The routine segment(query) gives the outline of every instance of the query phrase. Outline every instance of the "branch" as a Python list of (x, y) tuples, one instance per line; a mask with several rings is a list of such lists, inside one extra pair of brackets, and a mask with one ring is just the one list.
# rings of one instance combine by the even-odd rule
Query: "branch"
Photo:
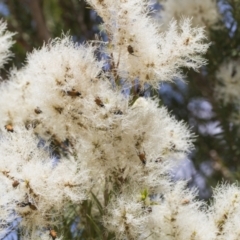
[(44, 41), (47, 42), (50, 38), (51, 37), (46, 25), (43, 14), (42, 9), (40, 5), (40, 0), (29, 0), (28, 2), (30, 11), (34, 21), (35, 21), (38, 34), (39, 38)]

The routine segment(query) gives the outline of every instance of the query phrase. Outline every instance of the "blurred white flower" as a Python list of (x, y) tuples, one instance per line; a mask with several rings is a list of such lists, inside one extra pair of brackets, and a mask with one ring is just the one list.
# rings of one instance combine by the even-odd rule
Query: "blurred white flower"
[(217, 71), (216, 77), (218, 81), (215, 86), (215, 95), (217, 99), (222, 100), (224, 104), (235, 103), (239, 104), (240, 98), (240, 94), (239, 96), (240, 88), (240, 71), (239, 66), (240, 68), (240, 61), (227, 61), (229, 62), (224, 62), (219, 68), (218, 73)]
[(14, 34), (15, 33), (11, 33), (6, 30), (7, 28), (7, 24), (1, 20), (0, 21), (0, 68), (4, 67), (3, 66), (9, 59), (12, 55), (12, 53), (10, 51), (10, 47), (13, 45), (14, 41), (13, 42), (12, 37)]
[(214, 26), (220, 19), (220, 14), (218, 9), (217, 2), (216, 0), (181, 0), (181, 2), (177, 2), (176, 0), (160, 0), (160, 4), (161, 4), (163, 9), (160, 14), (161, 15), (160, 22), (163, 26), (165, 29), (168, 25), (172, 20), (172, 19), (176, 20), (180, 20), (184, 17), (188, 17), (192, 19), (192, 23), (194, 27), (205, 27), (209, 28)]

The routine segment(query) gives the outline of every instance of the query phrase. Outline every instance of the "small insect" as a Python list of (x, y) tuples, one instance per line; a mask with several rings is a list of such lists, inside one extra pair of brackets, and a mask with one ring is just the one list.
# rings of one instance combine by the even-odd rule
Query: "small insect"
[(15, 180), (14, 180), (12, 184), (13, 187), (15, 188), (20, 184), (19, 181)]
[(17, 203), (17, 206), (21, 207), (22, 208), (23, 208), (29, 205), (28, 201), (27, 203), (25, 202), (19, 202), (21, 203)]
[(15, 131), (13, 130), (13, 126), (11, 124), (7, 124), (6, 126), (5, 124), (5, 129), (10, 132), (11, 132)]
[(149, 206), (142, 206), (142, 209), (146, 212), (151, 213), (152, 212), (152, 208)]
[(151, 207), (147, 207), (147, 209), (146, 209), (148, 213), (151, 213), (152, 212), (152, 208)]
[(155, 163), (159, 163), (163, 161), (162, 160), (160, 157), (156, 159), (155, 162)]
[(41, 109), (38, 107), (33, 111), (37, 114), (38, 114), (42, 113)]
[(19, 207), (23, 207), (30, 206), (28, 207), (32, 210), (37, 210), (37, 207), (33, 204), (30, 202), (22, 202), (17, 204)]
[(75, 90), (76, 89), (72, 89), (72, 91), (68, 91), (66, 92), (67, 94), (68, 95), (72, 97), (77, 97), (81, 96), (81, 93), (80, 92)]
[(95, 103), (100, 107), (104, 107), (104, 105), (102, 101), (98, 96), (96, 99), (95, 97)]
[(56, 110), (60, 115), (64, 109), (61, 107), (54, 107), (55, 111)]
[(57, 232), (55, 230), (51, 229), (50, 230), (49, 235), (51, 236), (53, 240), (55, 240), (57, 237)]
[(146, 156), (145, 152), (141, 152), (143, 153), (137, 153), (138, 156), (141, 161), (145, 166), (146, 162)]
[(113, 114), (118, 115), (122, 115), (124, 113), (120, 110), (117, 110), (113, 112), (115, 113)]
[(128, 45), (127, 49), (129, 53), (129, 54), (133, 55), (134, 51), (133, 47), (130, 45)]
[(172, 151), (176, 150), (176, 145), (174, 143), (170, 142), (171, 145), (170, 150)]
[(33, 204), (29, 202), (28, 204), (31, 210), (35, 210), (33, 211), (37, 210), (37, 207)]
[(184, 205), (186, 205), (190, 203), (190, 200), (189, 199), (186, 199), (182, 200), (181, 204)]
[(184, 45), (188, 45), (190, 41), (190, 38), (189, 37), (185, 40)]

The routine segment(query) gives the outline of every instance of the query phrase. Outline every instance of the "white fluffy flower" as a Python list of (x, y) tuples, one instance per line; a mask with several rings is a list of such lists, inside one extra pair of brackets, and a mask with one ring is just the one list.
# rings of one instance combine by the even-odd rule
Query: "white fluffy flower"
[[(22, 218), (18, 225), (23, 229), (25, 239), (45, 239), (52, 224), (58, 223), (69, 203), (78, 204), (87, 199), (91, 193), (99, 197), (101, 189), (105, 192), (99, 201), (109, 202), (107, 215), (104, 219), (105, 226), (114, 231), (119, 239), (158, 239), (169, 235), (170, 224), (164, 220), (178, 208), (177, 202), (182, 200), (184, 194), (191, 197), (181, 186), (174, 188), (169, 181), (169, 170), (174, 164), (173, 159), (181, 158), (192, 149), (192, 137), (187, 127), (170, 116), (165, 108), (159, 106), (156, 100), (124, 96), (117, 84), (119, 80), (125, 80), (131, 84), (133, 80), (139, 80), (140, 85), (147, 83), (157, 87), (160, 80), (170, 80), (181, 75), (180, 67), (197, 68), (206, 62), (198, 55), (205, 52), (209, 45), (202, 43), (205, 36), (202, 28), (192, 28), (189, 20), (183, 21), (179, 26), (173, 21), (166, 33), (159, 33), (158, 27), (149, 16), (147, 1), (105, 0), (91, 0), (90, 2), (102, 17), (109, 39), (108, 49), (110, 64), (110, 70), (103, 71), (106, 62), (95, 57), (97, 47), (90, 44), (79, 45), (73, 43), (69, 37), (57, 39), (28, 55), (26, 65), (20, 70), (12, 69), (9, 80), (0, 85), (0, 128), (1, 132), (0, 149), (0, 179), (3, 183), (3, 187), (0, 191), (2, 198), (0, 202), (1, 213), (9, 223), (11, 216)], [(196, 219), (191, 215), (189, 221), (195, 222), (198, 215), (205, 221), (199, 210), (199, 204), (186, 204), (191, 207), (179, 207), (178, 225), (182, 228), (180, 220), (186, 217), (188, 211), (196, 213)], [(59, 159), (52, 158), (47, 144), (45, 148), (38, 143), (42, 140), (54, 144), (61, 153)], [(196, 228), (195, 224), (184, 233), (179, 233), (180, 240), (192, 237)], [(164, 202), (160, 196), (157, 201), (160, 218), (152, 212), (154, 203), (152, 197), (157, 195), (166, 197)], [(158, 221), (163, 222), (161, 226), (155, 225)], [(104, 198), (109, 194), (109, 199)]]
[(93, 0), (88, 0), (103, 19), (105, 28), (109, 39), (109, 47), (107, 51), (113, 58), (111, 63), (112, 67), (117, 75), (126, 80), (131, 82), (135, 79), (139, 80), (140, 84), (148, 83), (158, 88), (159, 81), (170, 81), (175, 77), (182, 77), (180, 67), (187, 67), (197, 69), (206, 62), (199, 55), (205, 53), (209, 45), (202, 42), (205, 38), (203, 29), (199, 28), (192, 28), (189, 20), (184, 20), (179, 26), (173, 21), (167, 33), (159, 33), (158, 25), (149, 17), (148, 1), (145, 0), (141, 1), (136, 0), (128, 1), (116, 0), (118, 1), (107, 0), (103, 1)]
[(116, 239), (141, 239), (140, 237), (143, 232), (148, 232), (148, 229), (145, 228), (149, 213), (143, 208), (145, 207), (141, 200), (135, 191), (133, 192), (126, 192), (119, 197), (112, 199), (111, 203), (108, 207), (106, 216), (104, 218), (104, 224), (108, 231), (112, 232), (116, 235)]
[(120, 197), (116, 197), (109, 206), (104, 220), (104, 224), (110, 232), (113, 231), (116, 235), (116, 239), (147, 239), (151, 240), (162, 239), (170, 240), (175, 239), (184, 240), (188, 239), (211, 240), (215, 239), (216, 235), (216, 229), (212, 221), (207, 215), (205, 211), (205, 207), (203, 203), (195, 199), (195, 193), (185, 189), (185, 183), (179, 181), (178, 183), (169, 185), (167, 189), (162, 191), (159, 195), (151, 196), (143, 193), (140, 198), (137, 194), (136, 190), (126, 191)]
[(239, 96), (240, 90), (240, 61), (228, 61), (230, 62), (225, 62), (220, 66), (218, 71), (216, 75), (217, 80), (218, 80), (215, 86), (215, 96), (225, 104), (231, 103), (238, 104), (240, 100), (240, 94)]
[(168, 240), (175, 239), (183, 240), (188, 239), (211, 240), (216, 238), (214, 224), (211, 222), (206, 214), (206, 207), (203, 202), (198, 201), (196, 198), (196, 192), (193, 192), (185, 188), (186, 183), (182, 182), (177, 182), (170, 187), (167, 192), (163, 192), (163, 193), (155, 198), (154, 200), (159, 203), (152, 206), (152, 211), (147, 228), (152, 230), (152, 240), (159, 239), (164, 239)]
[[(84, 160), (96, 175), (91, 177), (97, 180), (101, 175), (102, 178), (111, 177), (112, 181), (122, 187), (126, 186), (129, 182), (133, 185), (140, 185), (144, 187), (150, 186), (153, 192), (162, 187), (166, 184), (166, 179), (163, 177), (176, 162), (171, 159), (178, 159), (187, 153), (192, 147), (192, 136), (184, 124), (169, 116), (165, 108), (158, 108), (157, 102), (149, 99), (139, 98), (132, 107), (127, 108), (119, 115), (111, 115), (111, 113), (106, 113), (111, 125), (100, 128), (88, 129), (88, 133), (76, 141), (76, 145), (77, 153), (80, 159)], [(100, 118), (97, 123), (100, 124), (102, 120)]]
[[(16, 127), (13, 133), (2, 133), (0, 141), (0, 179), (2, 184), (0, 189), (1, 199), (0, 206), (1, 212), (1, 218), (5, 216), (4, 220), (10, 218), (21, 218), (19, 225), (27, 232), (35, 232), (35, 230), (49, 225), (59, 221), (57, 218), (61, 215), (64, 210), (66, 203), (71, 202), (74, 204), (79, 203), (87, 197), (87, 193), (92, 185), (89, 176), (88, 170), (81, 164), (72, 159), (67, 159), (63, 158), (59, 161), (49, 158), (49, 150), (39, 146), (39, 140), (33, 134), (31, 130), (27, 130), (23, 128)], [(5, 213), (2, 213), (5, 209)]]
[(212, 27), (220, 19), (220, 15), (218, 9), (216, 0), (181, 0), (181, 4), (175, 0), (163, 0), (161, 1), (160, 1), (163, 8), (161, 12), (161, 16), (160, 23), (162, 23), (165, 27), (173, 20), (171, 19), (179, 20), (184, 17), (188, 17), (192, 19), (192, 22), (193, 26), (198, 27)]
[(224, 184), (217, 187), (214, 192), (212, 205), (210, 209), (210, 216), (216, 228), (218, 237), (217, 239), (222, 240), (228, 239), (231, 240), (238, 239), (240, 234), (239, 222), (240, 220), (240, 191), (239, 187), (235, 185), (230, 185)]
[[(140, 183), (146, 186), (150, 185), (154, 188), (161, 185), (161, 174), (165, 174), (172, 164), (171, 158), (180, 157), (185, 154), (192, 148), (191, 135), (185, 125), (169, 116), (166, 109), (158, 107), (158, 103), (149, 99), (139, 98), (131, 107), (131, 101), (122, 95), (118, 89), (113, 89), (107, 80), (96, 78), (100, 74), (104, 77), (101, 68), (103, 63), (96, 60), (93, 54), (94, 48), (90, 46), (79, 46), (72, 44), (68, 37), (61, 40), (57, 40), (28, 56), (28, 64), (21, 70), (12, 72), (11, 80), (1, 86), (2, 93), (0, 97), (0, 107), (2, 116), (0, 120), (1, 128), (14, 131), (15, 127), (22, 124), (33, 126), (33, 130), (42, 138), (54, 140), (60, 144), (67, 139), (71, 146), (71, 154), (86, 164), (92, 171), (92, 178), (97, 180), (98, 176), (102, 177), (107, 176), (129, 180)], [(5, 99), (9, 100), (4, 103)]]
[(9, 49), (13, 45), (14, 41), (13, 42), (12, 37), (14, 34), (7, 31), (6, 32), (7, 25), (1, 19), (0, 22), (0, 68), (6, 63), (11, 55), (12, 55)]
[[(149, 189), (153, 194), (168, 186), (168, 179), (166, 175), (174, 162), (170, 159), (176, 159), (187, 153), (192, 148), (191, 135), (186, 126), (169, 115), (166, 109), (158, 107), (158, 102), (150, 99), (138, 98), (132, 106), (133, 99), (124, 96), (117, 88), (113, 88), (102, 71), (103, 62), (95, 59), (94, 54), (95, 48), (90, 45), (86, 46), (78, 46), (73, 44), (68, 37), (55, 41), (28, 56), (28, 63), (22, 70), (13, 70), (9, 81), (1, 85), (0, 107), (1, 111), (1, 117), (0, 121), (2, 132), (7, 132), (3, 135), (0, 147), (2, 156), (0, 165), (2, 169), (2, 179), (8, 182), (8, 191), (14, 191), (17, 196), (10, 201), (9, 210), (14, 209), (17, 215), (22, 217), (21, 225), (27, 232), (34, 232), (39, 226), (43, 227), (54, 222), (51, 216), (57, 217), (68, 200), (75, 204), (87, 197), (87, 190), (108, 179), (112, 180), (107, 184), (112, 188), (122, 192), (130, 184), (140, 191), (142, 187)], [(60, 145), (66, 140), (70, 143), (67, 148), (69, 160), (63, 157), (54, 166), (53, 162), (48, 156), (49, 152), (41, 150), (38, 146), (32, 132), (38, 135), (40, 139), (50, 140)], [(23, 124), (29, 131), (19, 128)]]
[(2, 94), (0, 98), (1, 112), (1, 130), (5, 126), (11, 124), (13, 127), (18, 124), (33, 125), (36, 133), (46, 138), (51, 138), (53, 135), (59, 142), (67, 139), (71, 140), (77, 135), (79, 136), (88, 131), (87, 126), (92, 124), (97, 125), (95, 120), (99, 118), (104, 118), (104, 114), (105, 108), (101, 107), (103, 104), (112, 108), (117, 108), (116, 104), (117, 98), (109, 102), (109, 97), (114, 94), (109, 92), (110, 84), (97, 77), (103, 67), (103, 62), (97, 61), (94, 55), (95, 47), (91, 46), (79, 46), (75, 44), (68, 37), (52, 41), (49, 45), (45, 46), (39, 51), (35, 50), (32, 54), (29, 54), (27, 60), (28, 64), (22, 70), (12, 70), (9, 82), (2, 84), (0, 88)]

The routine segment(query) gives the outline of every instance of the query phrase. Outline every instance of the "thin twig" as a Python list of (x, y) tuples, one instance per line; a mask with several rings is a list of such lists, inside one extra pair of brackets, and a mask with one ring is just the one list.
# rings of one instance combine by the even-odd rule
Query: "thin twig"
[(32, 15), (34, 21), (35, 21), (38, 34), (40, 39), (46, 42), (51, 38), (49, 37), (51, 37), (46, 25), (46, 22), (45, 22), (42, 9), (40, 5), (40, 0), (29, 0), (28, 2), (30, 11)]

